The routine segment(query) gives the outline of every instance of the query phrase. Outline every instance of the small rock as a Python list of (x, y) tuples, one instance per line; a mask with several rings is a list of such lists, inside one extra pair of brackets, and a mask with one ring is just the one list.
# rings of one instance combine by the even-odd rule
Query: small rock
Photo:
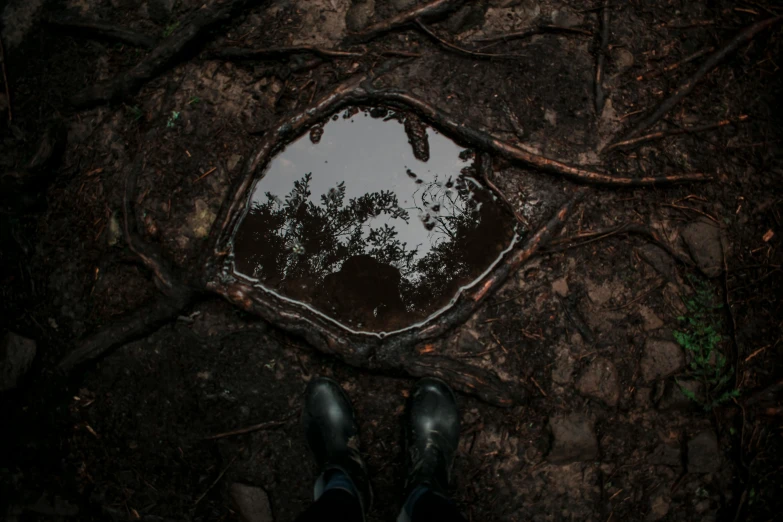
[(170, 20), (176, 0), (148, 0), (148, 4), (147, 8), (151, 19), (157, 23), (164, 23)]
[(682, 463), (680, 447), (662, 443), (655, 448), (651, 454), (648, 460), (651, 464), (671, 466), (672, 467), (679, 467)]
[(650, 382), (664, 378), (674, 374), (683, 369), (685, 365), (685, 356), (680, 346), (676, 343), (659, 339), (647, 339), (645, 345), (641, 361), (641, 374), (645, 382)]
[(688, 442), (688, 472), (693, 473), (714, 473), (720, 469), (721, 461), (721, 456), (716, 435), (712, 430), (705, 430), (697, 435)]
[(657, 406), (661, 410), (685, 410), (690, 409), (697, 405), (695, 401), (689, 398), (683, 390), (683, 388), (696, 397), (696, 401), (704, 401), (703, 383), (695, 380), (678, 380), (673, 382), (667, 383), (665, 390)]
[(605, 358), (599, 357), (592, 361), (582, 374), (577, 382), (576, 387), (580, 394), (604, 402), (607, 406), (612, 407), (616, 406), (619, 399), (620, 390), (618, 372), (613, 362)]
[(122, 234), (118, 214), (115, 210), (111, 215), (108, 226), (107, 233), (107, 242), (109, 246), (114, 246), (121, 240)]
[(644, 323), (643, 328), (646, 331), (650, 331), (655, 330), (662, 327), (664, 324), (663, 320), (658, 317), (649, 307), (640, 304), (639, 309), (639, 313), (641, 316)]
[(375, 9), (375, 0), (355, 1), (346, 14), (346, 26), (349, 32), (355, 33), (359, 32), (367, 26), (374, 15)]
[(660, 488), (651, 498), (650, 503), (650, 512), (648, 513), (647, 520), (652, 521), (656, 521), (666, 516), (670, 510), (671, 500), (670, 494), (664, 488)]
[(229, 172), (232, 172), (236, 167), (242, 160), (243, 159), (242, 155), (236, 154), (232, 154), (229, 158), (227, 162), (227, 168)]
[(195, 203), (195, 212), (188, 217), (189, 234), (193, 237), (201, 239), (206, 238), (209, 234), (211, 226), (216, 218), (216, 214), (203, 199), (197, 199)]
[(21, 379), (27, 372), (30, 368), (36, 355), (36, 341), (11, 332), (8, 332), (3, 338), (0, 344), (0, 391), (10, 390), (16, 387)]
[(230, 487), (230, 494), (233, 502), (241, 518), (245, 522), (273, 522), (273, 518), (269, 499), (267, 493), (261, 488), (238, 483), (233, 483)]
[(580, 25), (583, 21), (583, 17), (573, 11), (566, 9), (562, 9), (553, 12), (552, 19), (553, 24), (560, 27), (575, 27)]
[(400, 11), (404, 11), (409, 9), (415, 5), (418, 0), (392, 0), (392, 5), (396, 10)]
[(554, 292), (562, 297), (566, 297), (569, 291), (569, 287), (565, 277), (553, 281), (552, 288)]
[(627, 49), (619, 47), (614, 49), (613, 48), (612, 57), (616, 66), (617, 66), (618, 74), (626, 71), (631, 68), (634, 64), (634, 57), (632, 53)]
[(457, 346), (458, 350), (462, 353), (479, 353), (485, 350), (483, 344), (479, 341), (478, 334), (470, 330), (465, 330), (458, 335)]
[(716, 277), (722, 273), (723, 269), (723, 249), (720, 227), (704, 217), (685, 226), (681, 234), (687, 246), (692, 257), (701, 271), (708, 277)]
[(562, 385), (570, 384), (573, 379), (575, 361), (567, 347), (563, 347), (558, 350), (551, 376), (553, 382)]
[(596, 459), (598, 455), (598, 444), (593, 424), (588, 418), (580, 414), (568, 414), (552, 417), (549, 421), (549, 427), (553, 437), (551, 449), (547, 457), (550, 462), (558, 464), (563, 464), (578, 461), (587, 461)]
[(641, 258), (655, 270), (669, 281), (673, 283), (677, 283), (676, 270), (676, 264), (669, 254), (659, 247), (655, 245), (648, 244), (638, 249)]
[(544, 118), (550, 125), (555, 126), (557, 125), (557, 113), (553, 110), (549, 109), (545, 109), (544, 116)]

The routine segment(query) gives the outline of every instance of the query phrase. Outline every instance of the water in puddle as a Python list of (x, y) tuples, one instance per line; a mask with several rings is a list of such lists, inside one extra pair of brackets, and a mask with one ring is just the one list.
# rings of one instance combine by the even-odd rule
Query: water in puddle
[(449, 304), (462, 287), (474, 281), (503, 256), (516, 237), (513, 217), (501, 203), (476, 180), (471, 154), (431, 128), (426, 129), (429, 159), (421, 162), (422, 148), (410, 129), (417, 125), (402, 126), (406, 116), (381, 109), (365, 110), (351, 109), (290, 144), (272, 160), (263, 178), (256, 184), (248, 210), (234, 237), (235, 271), (284, 296), (305, 303), (356, 331), (389, 332), (418, 323)]

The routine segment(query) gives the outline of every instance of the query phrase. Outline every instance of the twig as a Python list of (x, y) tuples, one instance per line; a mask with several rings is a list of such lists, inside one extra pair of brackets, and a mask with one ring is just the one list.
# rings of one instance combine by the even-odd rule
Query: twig
[(206, 172), (193, 181), (194, 183), (199, 181), (205, 178), (217, 170), (217, 167), (213, 167)]
[(440, 18), (458, 9), (466, 0), (435, 0), (428, 3), (397, 15), (389, 19), (377, 23), (365, 28), (362, 32), (350, 34), (345, 38), (344, 43), (361, 43), (369, 41), (381, 35), (412, 23), (419, 19), (429, 21)]
[(680, 210), (685, 210), (693, 212), (703, 216), (709, 219), (715, 223), (720, 226), (721, 224), (719, 220), (713, 216), (705, 212), (698, 209), (686, 206), (673, 204), (662, 204), (662, 206), (673, 208)]
[(215, 481), (211, 483), (209, 487), (197, 498), (193, 505), (195, 508), (201, 501), (217, 484), (237, 459), (237, 455), (234, 455), (228, 465), (220, 472)]
[(175, 64), (201, 39), (205, 38), (213, 27), (234, 17), (251, 3), (256, 4), (250, 0), (228, 0), (209, 9), (198, 10), (191, 21), (176, 31), (162, 42), (141, 62), (108, 82), (87, 88), (72, 97), (71, 103), (77, 107), (84, 108), (104, 103), (117, 102), (128, 96), (137, 92), (146, 82)]
[[(659, 234), (650, 228), (636, 223), (628, 223), (614, 228), (579, 234), (575, 236), (557, 239), (551, 243), (552, 247), (547, 248), (547, 252), (554, 252), (584, 246), (590, 243), (604, 239), (619, 234), (637, 234), (645, 237), (664, 250), (675, 259), (688, 266), (693, 266), (693, 261), (686, 255), (675, 250), (665, 241), (661, 238)], [(586, 240), (575, 244), (568, 244), (581, 239)]]
[(605, 96), (602, 85), (603, 81), (606, 57), (608, 50), (610, 32), (609, 31), (610, 15), (609, 0), (605, 0), (601, 11), (600, 22), (600, 37), (599, 46), (597, 50), (595, 77), (594, 82), (595, 108), (597, 115), (602, 112), (605, 102)]
[(747, 121), (749, 117), (746, 115), (742, 115), (735, 119), (726, 119), (709, 125), (685, 127), (677, 129), (665, 130), (657, 132), (611, 144), (600, 152), (604, 153), (617, 149), (628, 149), (645, 142), (672, 136), (709, 131), (733, 124)]
[(8, 121), (10, 122), (13, 120), (11, 104), (10, 87), (9, 85), (6, 67), (6, 60), (4, 48), (1, 36), (0, 38), (0, 60), (2, 60), (2, 69), (3, 77), (8, 108)]
[(713, 52), (715, 48), (711, 46), (700, 50), (688, 56), (677, 62), (658, 70), (650, 71), (641, 75), (637, 76), (636, 80), (639, 81), (652, 79), (665, 73), (673, 71), (683, 65), (700, 58), (705, 55)]
[(297, 46), (270, 48), (260, 48), (256, 49), (248, 48), (230, 47), (221, 49), (208, 53), (206, 57), (210, 59), (237, 60), (257, 60), (285, 58), (292, 55), (301, 54), (312, 54), (324, 58), (334, 58), (361, 57), (367, 54), (364, 52), (357, 52), (323, 48), (314, 46)]
[(246, 427), (212, 435), (204, 438), (204, 440), (214, 440), (237, 435), (245, 434), (257, 431), (264, 430), (284, 425), (299, 411), (296, 412), (282, 419), (260, 423)]
[(534, 377), (531, 374), (530, 379), (531, 381), (542, 395), (545, 397), (548, 397), (547, 393), (546, 393)]
[(45, 22), (49, 25), (61, 31), (75, 34), (77, 36), (84, 36), (93, 37), (98, 39), (118, 42), (138, 47), (150, 49), (154, 47), (157, 43), (156, 39), (144, 34), (106, 24), (95, 22), (89, 20), (76, 18), (56, 19), (50, 18)]
[(558, 34), (573, 34), (592, 37), (593, 33), (588, 30), (577, 28), (565, 27), (547, 24), (543, 24), (522, 31), (489, 36), (472, 40), (477, 43), (489, 43), (493, 44), (515, 40), (528, 38), (535, 35), (551, 33)]
[(418, 17), (413, 23), (425, 34), (446, 49), (461, 55), (474, 58), (506, 58), (519, 57), (519, 55), (500, 53), (502, 54), (487, 53), (465, 49), (449, 42), (443, 39), (438, 36), (424, 24)]
[(708, 57), (695, 73), (677, 88), (675, 92), (662, 102), (656, 110), (633, 127), (621, 141), (636, 137), (642, 132), (656, 123), (662, 118), (676, 105), (692, 92), (696, 85), (714, 68), (741, 45), (749, 41), (761, 32), (775, 25), (783, 20), (783, 16), (776, 16), (757, 23), (746, 28), (732, 38), (719, 49)]

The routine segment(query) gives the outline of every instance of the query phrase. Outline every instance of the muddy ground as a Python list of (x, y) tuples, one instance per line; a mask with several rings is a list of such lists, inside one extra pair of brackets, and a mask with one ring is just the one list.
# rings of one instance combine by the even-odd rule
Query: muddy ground
[[(640, 189), (591, 188), (554, 242), (525, 265), (469, 321), (438, 343), (440, 353), (487, 369), (527, 391), (527, 400), (503, 409), (460, 394), (464, 433), (455, 466), (453, 496), (469, 520), (774, 520), (781, 511), (781, 333), (783, 170), (781, 159), (781, 24), (761, 33), (728, 56), (654, 130), (733, 122), (720, 128), (657, 139), (631, 149), (599, 153), (691, 76), (704, 57), (673, 66), (703, 49), (720, 46), (741, 29), (778, 13), (773, 2), (647, 0), (611, 3), (603, 108), (596, 110), (593, 96), (601, 2), (487, 0), (472, 3), (431, 26), (441, 38), (477, 50), (480, 38), (544, 24), (580, 28), (592, 33), (544, 34), (484, 49), (507, 56), (492, 59), (455, 54), (409, 26), (353, 48), (363, 56), (318, 60), (309, 55), (237, 62), (209, 58), (219, 48), (305, 45), (345, 49), (344, 35), (416, 5), (416, 0), (292, 0), (260, 1), (212, 31), (177, 63), (116, 104), (76, 110), (68, 100), (82, 88), (113, 78), (145, 57), (150, 50), (55, 32), (42, 21), (72, 13), (160, 38), (177, 31), (203, 3), (187, 0), (10, 0), (2, 10), (5, 60), (12, 121), (3, 97), (2, 170), (17, 171), (29, 163), (47, 129), (63, 129), (68, 145), (37, 179), (3, 199), (1, 329), (37, 342), (33, 366), (14, 389), (2, 392), (0, 507), (7, 520), (239, 520), (239, 507), (231, 498), (232, 484), (247, 484), (265, 491), (275, 521), (292, 521), (311, 498), (314, 471), (297, 423), (301, 394), (312, 375), (338, 378), (356, 404), (376, 499), (368, 520), (394, 520), (402, 495), (401, 417), (413, 380), (401, 375), (378, 375), (350, 367), (215, 297), (201, 299), (173, 322), (65, 376), (56, 364), (86, 336), (158, 296), (160, 291), (124, 244), (119, 228), (125, 176), (139, 152), (147, 161), (137, 200), (145, 216), (144, 236), (186, 270), (192, 270), (223, 197), (262, 133), (352, 75), (380, 67), (388, 49), (417, 53), (383, 78), (384, 84), (409, 91), (467, 123), (551, 158), (627, 176), (704, 172), (711, 182)], [(574, 183), (495, 158), (496, 183), (533, 229), (561, 205)], [(585, 235), (634, 222), (656, 231), (675, 256), (641, 234)], [(209, 435), (268, 421), (267, 428), (211, 441)], [(706, 334), (714, 354), (699, 362), (692, 335)], [(699, 368), (714, 372), (700, 380)]]

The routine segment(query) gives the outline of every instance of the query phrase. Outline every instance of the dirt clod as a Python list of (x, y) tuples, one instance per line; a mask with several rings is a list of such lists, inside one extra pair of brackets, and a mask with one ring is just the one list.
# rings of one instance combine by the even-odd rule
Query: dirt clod
[(12, 332), (8, 332), (3, 338), (0, 345), (0, 391), (8, 390), (16, 387), (20, 380), (27, 372), (32, 364), (36, 354), (36, 342), (33, 340)]
[(673, 342), (660, 339), (647, 339), (641, 361), (641, 374), (644, 381), (649, 382), (665, 378), (678, 372), (685, 366), (685, 356), (680, 346)]
[(266, 492), (261, 488), (239, 483), (235, 483), (230, 486), (230, 494), (233, 502), (240, 515), (243, 522), (274, 522), (271, 509), (269, 498)]
[(720, 228), (714, 223), (704, 218), (692, 222), (685, 227), (682, 231), (682, 236), (687, 246), (692, 257), (701, 271), (708, 277), (716, 277), (723, 272), (723, 249)]
[(594, 425), (592, 421), (583, 415), (574, 413), (552, 417), (549, 421), (549, 427), (553, 437), (551, 449), (547, 457), (550, 462), (558, 464), (564, 464), (572, 462), (595, 460), (598, 456), (598, 444), (594, 429)]
[(374, 15), (375, 11), (375, 0), (354, 0), (353, 4), (346, 14), (346, 26), (349, 32), (358, 32), (367, 27)]
[(690, 473), (713, 473), (719, 470), (721, 466), (721, 457), (717, 438), (715, 432), (711, 430), (706, 430), (693, 437), (688, 443), (688, 464), (687, 468)]
[(613, 407), (617, 405), (620, 393), (618, 372), (613, 362), (605, 358), (599, 357), (592, 361), (580, 377), (576, 385), (580, 394), (603, 402), (608, 406)]

